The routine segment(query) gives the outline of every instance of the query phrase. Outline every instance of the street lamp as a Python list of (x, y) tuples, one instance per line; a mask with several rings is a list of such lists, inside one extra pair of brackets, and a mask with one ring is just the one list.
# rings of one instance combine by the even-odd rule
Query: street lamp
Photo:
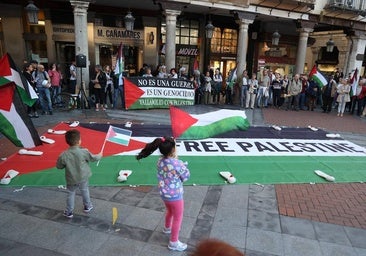
[(135, 19), (132, 15), (130, 11), (129, 11), (125, 17), (124, 18), (125, 26), (127, 31), (133, 31), (134, 27), (134, 23)]
[(279, 42), (279, 40), (281, 36), (278, 32), (277, 29), (272, 35), (272, 45), (277, 46), (278, 46)]
[(207, 39), (212, 39), (214, 30), (215, 27), (213, 26), (211, 21), (208, 21), (208, 24), (205, 26), (206, 36)]
[(31, 24), (38, 24), (38, 16), (39, 8), (35, 6), (33, 1), (28, 1), (28, 5), (25, 7), (26, 13), (27, 11), (28, 22)]
[(326, 51), (329, 52), (333, 52), (335, 44), (332, 38), (332, 37), (327, 41), (326, 46)]

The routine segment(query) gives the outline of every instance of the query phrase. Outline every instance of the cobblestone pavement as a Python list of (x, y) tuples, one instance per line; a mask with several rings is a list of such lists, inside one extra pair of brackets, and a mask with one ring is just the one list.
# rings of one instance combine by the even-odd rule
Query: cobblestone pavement
[[(76, 200), (76, 206), (80, 206), (72, 220), (65, 219), (62, 215), (66, 195), (64, 189), (49, 187), (25, 187), (22, 191), (13, 192), (20, 188), (0, 187), (0, 255), (160, 255), (189, 255), (199, 240), (210, 237), (224, 240), (250, 256), (291, 255), (355, 255), (366, 255), (366, 229), (365, 225), (366, 185), (361, 183), (346, 183), (344, 184), (309, 184), (265, 185), (185, 186), (185, 211), (181, 234), (181, 240), (188, 243), (188, 251), (183, 253), (171, 252), (167, 248), (168, 237), (162, 232), (164, 208), (155, 187), (91, 187), (90, 192), (95, 207), (89, 215), (82, 212), (80, 196)], [(342, 137), (360, 145), (366, 146), (365, 131), (365, 120), (352, 116), (346, 116), (341, 119), (332, 114), (303, 111), (297, 112), (272, 109), (257, 109), (246, 111), (249, 121), (255, 126), (276, 125), (296, 127), (316, 126), (332, 132), (339, 132)], [(67, 113), (56, 112), (53, 116), (43, 116), (33, 120), (40, 134), (59, 122), (77, 120), (81, 122), (124, 123), (128, 121), (146, 123), (170, 123), (168, 110), (115, 111), (97, 112), (92, 110), (74, 111)], [(18, 150), (9, 143), (7, 139), (0, 138), (1, 158), (7, 157)], [(190, 113), (202, 113), (222, 106), (201, 106), (186, 107)], [(112, 225), (112, 207), (118, 208), (119, 217), (115, 225)]]

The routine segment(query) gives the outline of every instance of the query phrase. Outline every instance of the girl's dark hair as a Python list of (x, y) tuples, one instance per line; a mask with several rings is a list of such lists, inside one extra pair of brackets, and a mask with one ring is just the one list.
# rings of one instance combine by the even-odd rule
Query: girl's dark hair
[(158, 147), (160, 152), (164, 157), (168, 157), (170, 155), (176, 144), (174, 138), (165, 136), (160, 138), (156, 138), (153, 142), (149, 143), (141, 150), (136, 157), (137, 160), (148, 157), (150, 155), (151, 155)]

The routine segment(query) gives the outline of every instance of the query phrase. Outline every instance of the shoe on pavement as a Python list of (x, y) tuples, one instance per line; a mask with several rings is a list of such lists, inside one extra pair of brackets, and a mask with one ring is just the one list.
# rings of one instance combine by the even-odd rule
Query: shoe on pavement
[(170, 234), (171, 232), (171, 228), (168, 228), (164, 227), (162, 231), (164, 234)]
[(169, 242), (168, 248), (171, 250), (176, 251), (183, 251), (187, 249), (187, 244), (183, 243), (178, 240), (179, 241), (173, 242)]
[(65, 217), (70, 219), (73, 218), (73, 213), (71, 212), (67, 212), (66, 209), (63, 213), (63, 217), (64, 215)]
[(93, 208), (93, 206), (88, 206), (90, 207), (85, 206), (84, 207), (83, 211), (86, 213), (89, 213)]

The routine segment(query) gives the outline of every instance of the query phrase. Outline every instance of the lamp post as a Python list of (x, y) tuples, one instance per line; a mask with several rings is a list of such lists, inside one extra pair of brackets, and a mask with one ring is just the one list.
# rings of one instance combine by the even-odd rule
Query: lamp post
[(28, 1), (28, 5), (23, 9), (25, 9), (27, 13), (28, 21), (31, 24), (38, 24), (38, 16), (39, 8), (35, 6), (33, 1)]
[(278, 46), (279, 42), (279, 40), (281, 36), (278, 32), (277, 29), (272, 35), (272, 45), (277, 46)]
[(129, 11), (125, 17), (124, 18), (125, 26), (127, 31), (133, 31), (134, 27), (134, 23), (135, 19), (132, 15), (133, 14)]
[(332, 38), (332, 37), (327, 41), (326, 46), (326, 51), (330, 53), (333, 52), (335, 44)]
[(206, 26), (205, 27), (206, 37), (207, 41), (206, 50), (206, 66), (204, 67), (208, 67), (210, 64), (210, 60), (211, 44), (211, 40), (213, 36), (213, 33), (215, 28), (212, 23), (213, 22), (209, 20)]

